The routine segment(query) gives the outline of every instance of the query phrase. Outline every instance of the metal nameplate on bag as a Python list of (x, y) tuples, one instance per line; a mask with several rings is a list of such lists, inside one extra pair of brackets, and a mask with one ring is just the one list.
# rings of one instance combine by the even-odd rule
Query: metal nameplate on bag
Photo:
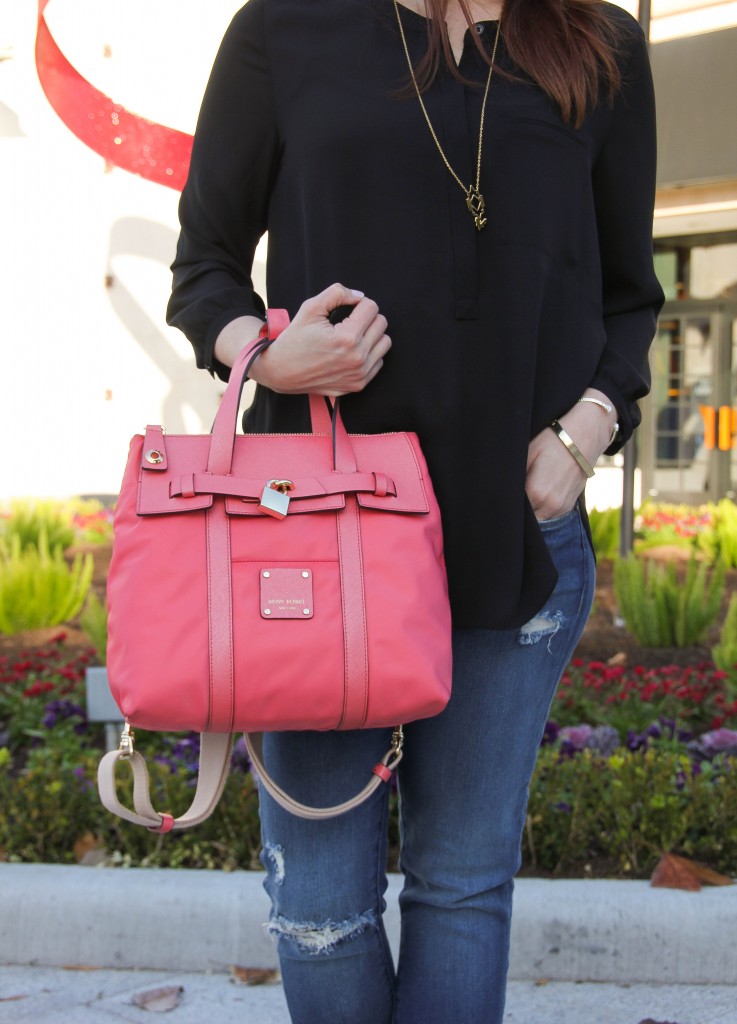
[(290, 502), (288, 491), (293, 490), (295, 485), (289, 480), (273, 480), (268, 481), (262, 493), (259, 505), (259, 510), (277, 519), (282, 519), (286, 517)]
[(306, 568), (281, 568), (265, 568), (260, 570), (260, 586), (259, 591), (261, 615), (266, 619), (311, 619), (314, 611), (313, 592), (313, 571)]

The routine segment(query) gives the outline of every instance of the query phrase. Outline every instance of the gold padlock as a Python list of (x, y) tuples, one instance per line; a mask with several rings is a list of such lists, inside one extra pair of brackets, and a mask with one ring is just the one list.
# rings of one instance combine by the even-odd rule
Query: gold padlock
[(268, 481), (262, 493), (259, 509), (266, 514), (278, 519), (284, 519), (288, 512), (290, 501), (288, 492), (294, 489), (293, 481), (273, 479)]

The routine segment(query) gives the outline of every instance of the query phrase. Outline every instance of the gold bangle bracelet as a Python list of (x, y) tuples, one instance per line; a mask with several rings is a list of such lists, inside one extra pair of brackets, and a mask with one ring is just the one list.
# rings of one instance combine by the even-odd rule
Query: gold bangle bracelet
[(588, 478), (594, 477), (594, 469), (583, 455), (570, 436), (567, 432), (557, 420), (553, 420), (550, 425), (551, 428), (573, 457)]

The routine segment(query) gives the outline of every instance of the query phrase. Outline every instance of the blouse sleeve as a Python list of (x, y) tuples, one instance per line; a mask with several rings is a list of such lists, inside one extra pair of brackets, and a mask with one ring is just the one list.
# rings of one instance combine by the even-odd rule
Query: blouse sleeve
[(636, 401), (648, 393), (650, 385), (648, 351), (655, 333), (658, 314), (663, 302), (663, 293), (654, 271), (652, 251), (652, 220), (655, 188), (656, 146), (654, 93), (646, 43), (642, 33), (637, 27), (637, 36), (630, 59), (623, 72), (622, 86), (615, 100), (608, 132), (593, 169), (593, 183), (602, 267), (603, 309), (607, 341), (591, 386), (600, 389), (614, 402), (619, 414), (620, 434), (608, 453), (615, 453), (630, 436), (642, 418)]
[(229, 370), (213, 356), (215, 340), (227, 323), (244, 314), (264, 318), (266, 305), (254, 290), (251, 275), (255, 249), (267, 226), (268, 201), (278, 157), (278, 141), (273, 90), (263, 37), (263, 0), (251, 0), (235, 16), (224, 37), (213, 66), (198, 119), (188, 177), (179, 205), (181, 230), (173, 267), (173, 288), (167, 310), (167, 322), (183, 331), (194, 347), (197, 364), (227, 381)]

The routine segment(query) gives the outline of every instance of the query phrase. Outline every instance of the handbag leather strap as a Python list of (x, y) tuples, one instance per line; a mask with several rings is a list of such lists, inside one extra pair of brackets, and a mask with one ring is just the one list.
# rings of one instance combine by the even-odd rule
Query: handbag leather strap
[[(156, 833), (181, 830), (198, 824), (207, 819), (219, 801), (229, 773), (233, 736), (226, 733), (202, 733), (201, 738), (199, 772), (195, 795), (189, 808), (176, 818), (169, 813), (156, 811), (151, 803), (149, 774), (144, 757), (136, 751), (114, 750), (104, 755), (98, 767), (98, 785), (101, 801), (107, 810), (134, 824), (141, 825)], [(402, 757), (402, 741), (401, 728), (394, 731), (391, 747), (373, 768), (371, 779), (359, 793), (343, 803), (329, 807), (313, 807), (300, 803), (289, 796), (270, 776), (263, 762), (263, 733), (246, 734), (247, 749), (260, 785), (284, 808), (294, 815), (311, 820), (323, 820), (341, 815), (365, 802), (382, 783), (388, 783)], [(129, 763), (133, 776), (133, 811), (122, 804), (117, 796), (115, 770), (119, 761)]]

